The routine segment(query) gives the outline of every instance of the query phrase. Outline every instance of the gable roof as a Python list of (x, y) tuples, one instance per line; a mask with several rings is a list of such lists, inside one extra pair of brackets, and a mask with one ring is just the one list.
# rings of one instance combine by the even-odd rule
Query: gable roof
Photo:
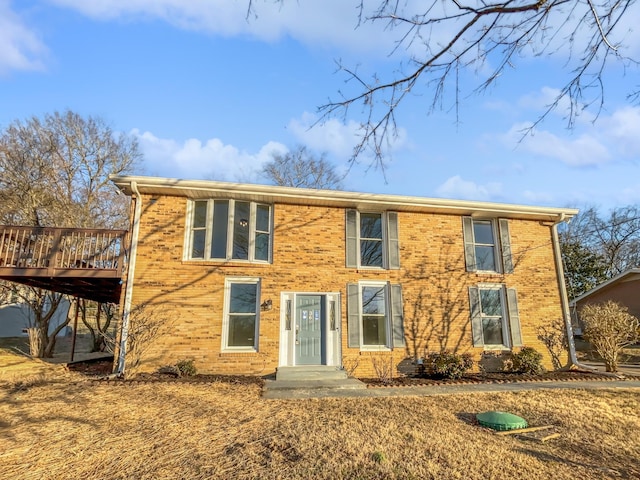
[(623, 282), (633, 281), (640, 280), (640, 268), (631, 268), (608, 280), (600, 284), (588, 291), (584, 293), (572, 300), (572, 305), (574, 305), (581, 301), (585, 300), (595, 293), (607, 288)]
[(553, 222), (569, 220), (578, 213), (578, 209), (544, 207), (473, 201), (353, 192), (337, 190), (325, 190), (201, 180), (190, 180), (142, 176), (112, 176), (111, 180), (126, 195), (133, 195), (133, 184), (141, 194), (180, 196), (193, 199), (228, 198), (242, 199), (260, 202), (364, 209), (393, 210), (412, 212), (434, 213), (528, 219)]

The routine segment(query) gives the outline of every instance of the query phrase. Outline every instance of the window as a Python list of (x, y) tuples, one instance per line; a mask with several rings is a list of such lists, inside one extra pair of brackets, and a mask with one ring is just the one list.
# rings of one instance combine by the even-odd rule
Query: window
[(463, 232), (465, 251), (465, 259), (467, 271), (495, 272), (512, 273), (513, 267), (511, 251), (508, 219), (476, 219), (469, 217), (463, 217)]
[(398, 269), (399, 265), (398, 218), (397, 212), (361, 212), (350, 209), (346, 213), (346, 261), (347, 267), (356, 268), (364, 267)]
[(197, 200), (190, 203), (190, 222), (187, 259), (226, 260), (234, 260), (260, 262), (269, 262), (270, 258), (271, 224), (271, 206), (252, 202), (229, 200)]
[(473, 340), (474, 346), (478, 347), (482, 346), (486, 348), (508, 348), (522, 345), (521, 333), (518, 310), (516, 290), (499, 284), (495, 285), (489, 284), (476, 287), (470, 287), (469, 292)]
[(404, 346), (404, 336), (402, 310), (402, 293), (401, 286), (380, 282), (363, 282), (356, 284), (347, 285), (348, 295), (348, 338), (350, 347), (360, 347), (364, 349), (374, 349), (398, 347)]
[(258, 347), (259, 302), (260, 296), (260, 284), (259, 279), (251, 278), (233, 278), (225, 280), (225, 301), (223, 325), (223, 350), (257, 351)]

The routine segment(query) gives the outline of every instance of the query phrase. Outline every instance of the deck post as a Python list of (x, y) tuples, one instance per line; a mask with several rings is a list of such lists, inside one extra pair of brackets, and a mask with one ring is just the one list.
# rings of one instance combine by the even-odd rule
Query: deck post
[(79, 298), (75, 296), (75, 301), (76, 305), (74, 318), (73, 333), (69, 364), (74, 361), (74, 357), (76, 342), (77, 332), (77, 328), (79, 312)]

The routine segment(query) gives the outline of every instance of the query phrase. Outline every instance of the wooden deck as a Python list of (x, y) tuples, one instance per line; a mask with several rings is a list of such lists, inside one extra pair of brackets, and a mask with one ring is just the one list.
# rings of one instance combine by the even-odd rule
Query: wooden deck
[(41, 227), (7, 226), (0, 225), (0, 279), (19, 283), (101, 302), (119, 303), (125, 254), (126, 230), (55, 228)]

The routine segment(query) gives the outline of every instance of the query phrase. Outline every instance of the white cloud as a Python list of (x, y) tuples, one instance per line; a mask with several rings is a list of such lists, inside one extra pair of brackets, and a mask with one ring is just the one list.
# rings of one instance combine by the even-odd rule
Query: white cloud
[[(300, 118), (290, 120), (287, 129), (292, 132), (299, 142), (319, 152), (326, 152), (338, 158), (345, 160), (351, 157), (354, 147), (361, 141), (361, 128), (359, 123), (352, 120), (345, 124), (336, 119), (330, 119), (324, 122), (317, 123), (318, 117), (306, 111)], [(387, 146), (389, 154), (407, 145), (407, 133), (405, 129), (399, 127), (396, 138), (389, 136)]]
[(46, 55), (48, 50), (38, 37), (38, 35), (26, 25), (21, 17), (11, 9), (9, 0), (0, 0), (0, 74), (4, 74), (10, 71), (17, 70), (40, 70), (44, 69), (43, 59)]
[(502, 139), (506, 145), (512, 148), (521, 149), (540, 156), (556, 159), (570, 166), (578, 167), (602, 165), (611, 160), (611, 156), (606, 146), (598, 140), (595, 136), (585, 133), (574, 139), (562, 138), (548, 131), (540, 130), (535, 130), (523, 137), (523, 132), (530, 128), (530, 124), (523, 123), (514, 125), (507, 134), (503, 135)]
[(271, 159), (273, 153), (286, 153), (287, 149), (284, 145), (277, 142), (268, 142), (256, 153), (247, 153), (232, 145), (226, 145), (219, 139), (215, 138), (204, 141), (192, 138), (180, 143), (172, 139), (165, 139), (157, 137), (150, 132), (144, 132), (134, 129), (131, 133), (137, 137), (142, 151), (145, 157), (145, 169), (148, 174), (176, 178), (201, 179), (206, 178), (229, 181), (255, 182), (260, 180), (258, 174), (264, 164)]
[(621, 155), (636, 157), (640, 154), (640, 108), (627, 106), (616, 111), (609, 117), (601, 119), (599, 126), (603, 127), (601, 132), (611, 139), (619, 151)]
[(596, 119), (595, 115), (587, 109), (585, 105), (580, 104), (576, 106), (574, 105), (572, 111), (572, 104), (570, 98), (566, 95), (559, 98), (562, 93), (560, 89), (544, 86), (538, 91), (522, 96), (516, 104), (520, 107), (536, 111), (537, 112), (544, 113), (557, 102), (557, 104), (551, 111), (552, 115), (565, 119), (572, 115), (576, 122), (583, 124), (588, 124)]
[(252, 14), (247, 15), (249, 0), (126, 0), (49, 0), (50, 3), (76, 10), (89, 17), (100, 20), (158, 18), (181, 29), (199, 31), (224, 36), (251, 35), (267, 42), (288, 36), (307, 44), (338, 46), (358, 51), (379, 52), (382, 48), (387, 55), (397, 34), (385, 31), (383, 21), (373, 25), (366, 23), (357, 28), (357, 1), (327, 0), (320, 2), (266, 2), (254, 1)]
[(479, 185), (474, 182), (465, 180), (458, 175), (448, 179), (436, 189), (437, 195), (442, 197), (451, 198), (472, 200), (487, 201), (500, 194), (503, 186), (497, 182), (491, 182), (485, 185)]
[(537, 192), (529, 190), (525, 190), (522, 195), (527, 201), (537, 205), (545, 204), (549, 204), (555, 201), (555, 196), (547, 192)]

